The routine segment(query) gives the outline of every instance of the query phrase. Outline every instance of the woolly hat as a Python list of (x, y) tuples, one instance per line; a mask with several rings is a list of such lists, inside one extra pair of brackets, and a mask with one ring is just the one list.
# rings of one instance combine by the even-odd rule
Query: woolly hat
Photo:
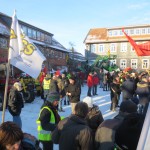
[(68, 78), (75, 81), (75, 76), (71, 76), (71, 77)]
[(84, 98), (83, 101), (83, 102), (87, 103), (88, 107), (92, 108), (93, 106), (93, 101), (91, 97), (88, 96)]
[(55, 100), (58, 101), (59, 101), (59, 97), (60, 98), (58, 93), (56, 92), (50, 92), (48, 95), (47, 101), (51, 102), (52, 104)]
[(120, 111), (124, 112), (131, 113), (137, 112), (137, 105), (133, 102), (130, 100), (126, 100), (122, 102), (120, 106)]

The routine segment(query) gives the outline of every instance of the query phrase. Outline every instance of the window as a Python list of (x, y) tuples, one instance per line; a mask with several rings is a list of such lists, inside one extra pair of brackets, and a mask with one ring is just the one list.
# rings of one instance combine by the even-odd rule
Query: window
[(36, 31), (34, 30), (32, 30), (32, 35), (33, 39), (36, 39)]
[(125, 59), (121, 59), (120, 62), (120, 67), (121, 69), (125, 69), (127, 64), (127, 60)]
[(50, 44), (51, 44), (52, 38), (51, 36), (45, 35), (45, 42), (49, 43)]
[(0, 48), (7, 49), (8, 48), (7, 43), (7, 39), (5, 38), (0, 38)]
[(32, 37), (32, 29), (30, 28), (28, 28), (28, 37)]
[(41, 40), (41, 33), (39, 32), (37, 32), (37, 40)]
[(99, 48), (99, 52), (104, 52), (104, 45), (101, 45), (100, 43)]
[(135, 34), (139, 35), (140, 33), (140, 29), (135, 29)]
[(22, 27), (21, 27), (25, 35), (27, 35), (27, 27), (22, 25)]
[(142, 62), (142, 69), (148, 69), (149, 65), (149, 60), (147, 59), (143, 59)]
[(137, 69), (137, 59), (131, 59), (131, 68), (136, 69)]
[(122, 37), (123, 33), (122, 30), (120, 30), (120, 34)]
[(109, 36), (112, 36), (112, 31), (109, 31)]
[(116, 52), (116, 45), (118, 44), (114, 43), (111, 43), (110, 46), (110, 52)]
[(150, 34), (150, 28), (147, 28), (147, 34)]
[(146, 34), (146, 29), (144, 28), (141, 29), (141, 34)]
[(91, 44), (91, 52), (95, 52), (95, 45), (93, 44)]
[(44, 41), (44, 35), (45, 34), (41, 33), (41, 41)]
[(117, 36), (117, 30), (114, 30), (113, 32), (113, 36)]
[(135, 34), (134, 33), (134, 29), (131, 29), (130, 32), (131, 35)]
[(121, 52), (127, 52), (127, 43), (121, 43)]

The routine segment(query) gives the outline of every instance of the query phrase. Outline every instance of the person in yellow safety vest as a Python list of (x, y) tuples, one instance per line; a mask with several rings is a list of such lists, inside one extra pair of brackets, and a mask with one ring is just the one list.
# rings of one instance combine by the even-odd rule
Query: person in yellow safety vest
[(39, 117), (36, 122), (38, 126), (37, 128), (38, 134), (38, 138), (40, 142), (41, 142), (43, 146), (43, 150), (53, 150), (53, 143), (51, 139), (51, 132), (53, 131), (60, 120), (60, 117), (56, 109), (56, 107), (58, 104), (59, 98), (59, 94), (56, 92), (50, 92), (48, 96), (46, 101), (45, 102), (42, 106), (40, 110)]
[(46, 100), (49, 93), (50, 86), (51, 76), (48, 74), (47, 74), (43, 81), (42, 86), (43, 84), (44, 96), (44, 103), (45, 101)]

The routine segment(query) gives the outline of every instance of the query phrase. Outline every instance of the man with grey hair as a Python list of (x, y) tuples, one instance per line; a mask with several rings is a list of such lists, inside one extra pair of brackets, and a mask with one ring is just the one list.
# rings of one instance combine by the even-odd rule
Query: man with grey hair
[(88, 112), (88, 107), (86, 103), (82, 102), (78, 102), (75, 107), (75, 113), (64, 119), (60, 121), (55, 129), (52, 134), (52, 140), (55, 144), (59, 144), (59, 150), (79, 150), (91, 150), (93, 149), (93, 145), (92, 134), (91, 130), (86, 123), (85, 118)]

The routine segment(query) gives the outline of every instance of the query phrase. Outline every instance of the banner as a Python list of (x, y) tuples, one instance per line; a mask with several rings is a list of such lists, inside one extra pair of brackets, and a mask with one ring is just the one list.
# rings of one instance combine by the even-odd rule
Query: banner
[(46, 61), (46, 59), (40, 51), (29, 39), (21, 30), (20, 26), (17, 19), (15, 12), (12, 18), (12, 22), (10, 39), (9, 54), (8, 59), (10, 59), (10, 64), (11, 64), (29, 75), (34, 78), (36, 79), (39, 75), (41, 71), (42, 68), (42, 64), (45, 59)]
[(136, 42), (129, 36), (124, 32), (124, 29), (122, 29), (122, 31), (125, 35), (128, 40), (134, 49), (138, 56), (150, 56), (150, 42), (148, 42), (141, 44), (136, 44)]

